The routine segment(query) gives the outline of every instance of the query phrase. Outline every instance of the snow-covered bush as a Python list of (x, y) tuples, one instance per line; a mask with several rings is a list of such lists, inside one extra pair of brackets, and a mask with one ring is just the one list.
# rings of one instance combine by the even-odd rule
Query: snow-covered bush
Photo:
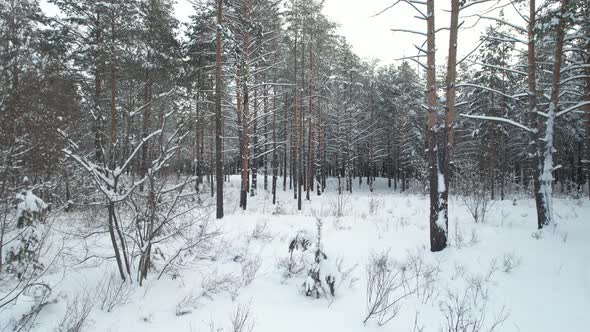
[(314, 296), (318, 299), (321, 294), (335, 296), (336, 286), (339, 283), (341, 274), (338, 268), (337, 262), (326, 255), (322, 248), (321, 241), (321, 233), (322, 225), (321, 216), (316, 214), (317, 226), (317, 236), (314, 242), (309, 232), (305, 231), (299, 231), (289, 244), (289, 256), (288, 261), (284, 261), (280, 264), (287, 269), (285, 274), (287, 278), (305, 271), (306, 277), (303, 283), (303, 289), (306, 296)]
[(286, 208), (282, 202), (283, 201), (277, 201), (277, 202), (274, 206), (274, 211), (271, 213), (274, 215), (283, 215), (287, 214)]
[(290, 241), (288, 247), (288, 251), (289, 255), (288, 258), (279, 262), (280, 268), (286, 268), (285, 275), (286, 277), (290, 277), (293, 275), (297, 274), (305, 269), (304, 256), (305, 252), (312, 246), (312, 238), (308, 232), (304, 230), (300, 230)]
[(28, 185), (28, 179), (25, 177), (24, 181), (26, 188), (16, 196), (17, 204), (17, 214), (16, 212), (17, 226), (19, 232), (16, 239), (8, 249), (6, 259), (6, 271), (14, 275), (19, 279), (36, 275), (43, 269), (43, 265), (39, 260), (39, 254), (41, 247), (43, 235), (39, 223), (44, 222), (45, 216), (48, 206), (45, 202), (33, 193)]
[(44, 222), (49, 206), (40, 198), (34, 194), (29, 186), (29, 180), (25, 177), (23, 181), (25, 185), (25, 189), (24, 189), (16, 195), (16, 203), (17, 211), (16, 215), (17, 223), (17, 227), (21, 228), (32, 225), (33, 223)]
[(327, 256), (323, 250), (322, 245), (322, 217), (317, 213), (315, 214), (317, 229), (317, 241), (314, 247), (311, 247), (306, 256), (306, 261), (307, 277), (304, 283), (305, 295), (310, 296), (315, 294), (316, 298), (320, 298), (320, 294), (335, 296), (336, 285), (340, 280), (340, 272), (337, 267), (335, 261)]
[(6, 260), (6, 266), (5, 268), (7, 272), (15, 275), (19, 280), (36, 274), (43, 269), (43, 265), (39, 260), (39, 253), (41, 245), (41, 238), (42, 236), (36, 226), (32, 225), (26, 227), (19, 233), (17, 241), (8, 249)]
[(336, 283), (340, 281), (340, 273), (335, 263), (324, 254), (320, 253), (317, 257), (318, 262), (312, 264), (307, 277), (304, 283), (305, 293), (308, 297), (315, 295), (318, 299), (321, 294), (335, 296)]

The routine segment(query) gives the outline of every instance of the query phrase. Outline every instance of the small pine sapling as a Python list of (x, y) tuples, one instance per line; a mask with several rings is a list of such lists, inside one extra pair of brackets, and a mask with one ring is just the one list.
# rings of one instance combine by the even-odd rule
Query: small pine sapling
[(39, 260), (39, 253), (42, 240), (42, 234), (38, 228), (38, 224), (44, 222), (48, 206), (41, 198), (32, 193), (29, 180), (26, 176), (23, 180), (24, 188), (20, 193), (16, 195), (17, 207), (16, 219), (19, 232), (18, 239), (9, 249), (7, 253), (6, 266), (6, 271), (13, 274), (20, 280), (26, 277), (34, 275), (43, 269), (43, 265)]

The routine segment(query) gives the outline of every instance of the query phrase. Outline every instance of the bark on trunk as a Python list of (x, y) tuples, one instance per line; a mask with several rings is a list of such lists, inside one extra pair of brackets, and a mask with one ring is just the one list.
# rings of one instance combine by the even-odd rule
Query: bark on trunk
[(556, 224), (553, 219), (552, 202), (553, 165), (554, 143), (555, 117), (558, 107), (561, 78), (561, 73), (562, 55), (564, 39), (565, 16), (569, 0), (561, 0), (561, 4), (559, 22), (556, 27), (556, 38), (552, 86), (547, 120), (545, 126), (545, 136), (544, 140), (545, 146), (542, 163), (543, 167), (541, 177), (541, 191), (543, 198), (545, 213), (545, 218), (541, 227), (547, 226)]
[(313, 57), (311, 44), (310, 42), (309, 52), (310, 60), (309, 58), (310, 64), (309, 91), (309, 107), (308, 130), (308, 136), (307, 175), (306, 198), (308, 200), (310, 200), (310, 191), (313, 190), (313, 182), (314, 178), (313, 169), (313, 164), (312, 162), (314, 154), (313, 151), (313, 127), (312, 123), (313, 111), (313, 74)]
[[(431, 251), (435, 252), (443, 250), (446, 246), (446, 226), (447, 222), (445, 218), (444, 211), (440, 210), (440, 201), (439, 192), (445, 189), (439, 187), (439, 182), (444, 187), (444, 181), (440, 181), (439, 161), (436, 130), (438, 119), (435, 58), (435, 32), (434, 9), (434, 0), (427, 0), (427, 7), (427, 94), (428, 115), (427, 118), (427, 136), (429, 163), (430, 197), (430, 237)], [(442, 217), (439, 213), (443, 213)]]
[(223, 203), (223, 162), (222, 139), (222, 115), (221, 102), (222, 98), (221, 93), (221, 35), (222, 13), (222, 0), (218, 0), (217, 7), (217, 21), (216, 44), (216, 62), (215, 83), (216, 87), (215, 92), (215, 131), (216, 139), (215, 143), (216, 147), (215, 161), (216, 183), (216, 218), (218, 219), (223, 218), (224, 214)]
[(536, 69), (535, 50), (535, 39), (534, 32), (536, 17), (535, 0), (530, 0), (529, 7), (528, 40), (528, 52), (527, 56), (528, 68), (528, 99), (530, 127), (537, 129), (531, 136), (531, 146), (534, 150), (532, 154), (533, 187), (535, 199), (537, 215), (537, 225), (540, 230), (546, 222), (546, 215), (544, 196), (541, 192), (540, 173), (541, 175), (541, 162), (540, 158), (541, 152), (541, 147), (539, 142), (540, 134), (542, 127), (542, 122), (537, 113)]

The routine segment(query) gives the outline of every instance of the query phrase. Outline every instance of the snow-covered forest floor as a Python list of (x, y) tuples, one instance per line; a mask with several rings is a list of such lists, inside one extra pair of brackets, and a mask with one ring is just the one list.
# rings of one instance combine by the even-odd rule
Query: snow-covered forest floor
[[(270, 193), (260, 190), (256, 197), (249, 197), (247, 212), (238, 208), (239, 179), (235, 177), (226, 187), (226, 217), (218, 222), (211, 213), (208, 222), (195, 222), (195, 227), (207, 227), (219, 235), (184, 253), (157, 279), (163, 265), (157, 258), (145, 284), (141, 287), (135, 282), (120, 287), (114, 260), (100, 259), (110, 255), (108, 232), (82, 238), (74, 234), (90, 233), (105, 222), (101, 212), (81, 211), (60, 214), (52, 220), (43, 260), (46, 265), (59, 249), (60, 254), (43, 278), (52, 288), (50, 302), (39, 311), (33, 331), (55, 331), (87, 313), (83, 331), (249, 331), (263, 332), (338, 331), (456, 331), (447, 327), (458, 320), (464, 324), (481, 324), (479, 331), (488, 331), (497, 322), (496, 331), (585, 331), (590, 323), (590, 240), (590, 202), (586, 197), (579, 199), (555, 198), (556, 230), (537, 235), (534, 200), (528, 198), (499, 201), (492, 206), (483, 223), (475, 223), (460, 198), (450, 200), (449, 248), (436, 254), (429, 251), (428, 197), (418, 194), (396, 194), (379, 178), (373, 193), (355, 183), (354, 193), (337, 197), (333, 179), (323, 195), (304, 202), (302, 211), (297, 211), (292, 192), (279, 190), (279, 205), (272, 206)], [(337, 277), (335, 295), (323, 294), (318, 298), (305, 296), (303, 288), (306, 272), (288, 274), (289, 242), (303, 229), (313, 243), (317, 240), (317, 221), (321, 220), (321, 245)], [(389, 301), (399, 300), (392, 309), (400, 311), (385, 325), (379, 327), (379, 317), (372, 317), (363, 325), (367, 312), (367, 268), (371, 259), (384, 253), (397, 263), (387, 265), (385, 271), (399, 287), (389, 294)], [(0, 330), (9, 327), (11, 320), (18, 320), (30, 307), (33, 294), (27, 294), (0, 313)], [(201, 220), (203, 210), (183, 217)], [(246, 326), (241, 330), (232, 325), (241, 321)], [(205, 206), (210, 196), (204, 192)]]

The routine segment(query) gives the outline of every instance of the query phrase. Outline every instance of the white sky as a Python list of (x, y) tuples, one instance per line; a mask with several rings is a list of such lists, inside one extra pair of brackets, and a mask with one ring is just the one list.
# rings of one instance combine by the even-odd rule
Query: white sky
[[(374, 58), (379, 59), (381, 64), (388, 64), (401, 57), (416, 55), (418, 51), (413, 45), (421, 46), (425, 39), (422, 35), (391, 31), (392, 27), (422, 32), (426, 32), (426, 21), (415, 18), (416, 11), (406, 3), (401, 3), (376, 17), (372, 16), (393, 4), (397, 0), (325, 0), (324, 14), (340, 24), (339, 33), (347, 38), (358, 55), (366, 59)], [(493, 25), (491, 21), (480, 20), (477, 27), (460, 30), (458, 38), (458, 53), (460, 59), (478, 45), (480, 33), (488, 26)], [(447, 12), (450, 8), (450, 0), (435, 0), (435, 28), (448, 27), (450, 23), (450, 16)], [(448, 51), (448, 31), (442, 31), (436, 34), (437, 60), (437, 65), (446, 62), (446, 55)], [(489, 4), (483, 4), (471, 7), (460, 13), (462, 17), (483, 12), (492, 7), (493, 1)], [(523, 21), (517, 16), (512, 7), (506, 7), (506, 16), (515, 20), (516, 25), (524, 25)], [(475, 22), (475, 18), (467, 18), (464, 27), (470, 26)], [(498, 11), (486, 15), (494, 16)]]
[[(389, 64), (402, 57), (416, 55), (417, 51), (413, 44), (421, 45), (425, 38), (419, 35), (400, 32), (392, 32), (390, 28), (400, 28), (417, 31), (426, 31), (426, 21), (415, 18), (416, 12), (409, 5), (402, 3), (376, 17), (371, 17), (397, 0), (325, 0), (323, 13), (333, 21), (339, 24), (338, 33), (346, 37), (356, 53), (362, 58), (369, 59), (378, 59), (381, 64)], [(460, 58), (470, 52), (478, 43), (480, 34), (492, 22), (481, 20), (475, 28), (464, 29), (459, 32), (458, 53)], [(449, 16), (447, 11), (450, 7), (450, 0), (435, 0), (435, 23), (437, 28), (449, 26)], [(438, 50), (437, 61), (439, 65), (446, 61), (446, 56), (448, 49), (448, 34), (445, 30), (437, 33), (436, 45)], [(189, 0), (178, 0), (175, 9), (176, 15), (180, 21), (186, 22), (189, 16), (194, 12)], [(462, 16), (467, 16), (476, 12), (482, 13), (497, 2), (492, 0), (492, 4), (483, 4), (469, 8)], [(506, 10), (506, 16), (512, 23), (523, 26), (524, 22), (515, 13), (513, 8), (509, 6)], [(47, 4), (45, 0), (41, 0), (41, 8), (49, 14), (56, 14), (54, 6)], [(468, 18), (464, 26), (468, 26), (474, 22), (474, 18)], [(495, 16), (491, 12), (488, 16)]]

